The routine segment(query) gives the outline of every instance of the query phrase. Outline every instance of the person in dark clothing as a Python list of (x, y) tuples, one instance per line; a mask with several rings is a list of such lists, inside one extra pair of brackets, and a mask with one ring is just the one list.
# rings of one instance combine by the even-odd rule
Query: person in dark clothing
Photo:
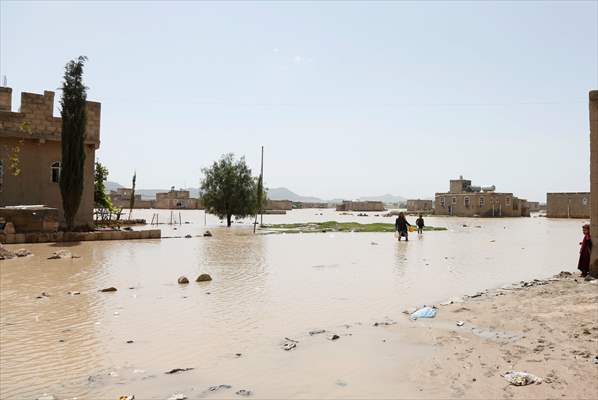
[(408, 227), (411, 226), (406, 219), (406, 218), (403, 212), (400, 212), (395, 222), (395, 226), (396, 230), (398, 233), (398, 241), (400, 241), (401, 237), (405, 237), (405, 240), (408, 241)]
[(586, 224), (582, 226), (584, 236), (582, 242), (580, 242), (581, 247), (580, 250), (580, 255), (578, 264), (578, 268), (581, 272), (581, 277), (587, 276), (589, 272), (590, 258), (592, 247), (592, 242), (590, 232), (590, 225)]
[(425, 225), (424, 222), (424, 218), (423, 220), (422, 214), (419, 214), (419, 218), (416, 220), (416, 224), (418, 229), (418, 234), (423, 234), (423, 229)]

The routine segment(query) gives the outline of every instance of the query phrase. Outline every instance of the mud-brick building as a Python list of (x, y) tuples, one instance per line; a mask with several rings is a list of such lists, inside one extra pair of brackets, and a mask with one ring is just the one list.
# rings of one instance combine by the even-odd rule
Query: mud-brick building
[(408, 199), (407, 202), (407, 212), (414, 212), (429, 213), (433, 212), (433, 200), (412, 199)]
[(268, 199), (266, 202), (265, 206), (265, 210), (274, 211), (289, 211), (293, 209), (293, 205), (292, 201), (288, 200), (272, 200)]
[(176, 191), (173, 186), (170, 191), (166, 192), (156, 193), (156, 199), (154, 203), (154, 207), (158, 209), (196, 209), (200, 208), (200, 201), (196, 198), (190, 197), (190, 191), (181, 189)]
[(591, 200), (590, 192), (561, 192), (559, 193), (547, 193), (547, 209), (546, 216), (550, 218), (590, 218)]
[(495, 186), (484, 187), (472, 186), (471, 180), (466, 180), (461, 177), (455, 180), (450, 180), (450, 187), (449, 192), (435, 193), (435, 201), (434, 214), (467, 217), (530, 217), (529, 208), (526, 200), (517, 198), (511, 193), (500, 193), (495, 191)]
[(109, 196), (114, 207), (125, 209), (130, 207), (131, 201), (131, 197), (134, 196), (134, 209), (144, 209), (153, 208), (154, 204), (154, 200), (144, 200), (140, 194), (133, 195), (133, 192), (131, 188), (119, 188), (115, 191), (111, 191)]
[[(0, 87), (0, 206), (43, 205), (58, 209), (61, 220), (63, 219), (62, 202), (59, 185), (62, 158), (61, 143), (62, 119), (53, 115), (55, 92), (45, 90), (43, 94), (21, 92), (21, 103), (18, 111), (12, 111), (12, 89), (8, 87)], [(94, 193), (94, 173), (95, 151), (100, 147), (100, 125), (101, 103), (88, 101), (85, 146), (84, 187), (81, 203), (75, 218), (75, 224), (84, 225), (93, 223)]]
[(384, 204), (380, 201), (344, 201), (336, 207), (336, 211), (359, 211), (364, 212), (371, 211), (369, 212), (381, 211), (386, 211)]

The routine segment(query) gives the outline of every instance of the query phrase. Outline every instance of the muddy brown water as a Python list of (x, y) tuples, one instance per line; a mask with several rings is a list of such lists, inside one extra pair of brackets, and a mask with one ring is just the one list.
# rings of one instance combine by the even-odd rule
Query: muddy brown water
[[(194, 237), (205, 231), (203, 211), (181, 211), (182, 226), (161, 225), (164, 236), (195, 236), (191, 238), (7, 246), (12, 249), (26, 247), (34, 256), (0, 262), (0, 399), (34, 398), (49, 392), (60, 398), (114, 398), (132, 392), (138, 398), (165, 399), (178, 392), (190, 398), (231, 398), (240, 389), (251, 390), (254, 398), (395, 397), (402, 371), (433, 350), (399, 334), (391, 337), (383, 329), (371, 327), (375, 321), (405, 320), (404, 309), (518, 281), (550, 276), (562, 270), (575, 270), (582, 220), (557, 220), (542, 218), (497, 219), (425, 218), (428, 225), (449, 227), (449, 231), (411, 235), (411, 241), (398, 243), (391, 233), (328, 233), (252, 235), (250, 220), (240, 221), (231, 229), (219, 227), (217, 219), (209, 215), (206, 222), (214, 237)], [(295, 210), (285, 215), (266, 215), (266, 223), (321, 221), (393, 222), (392, 217), (340, 215), (332, 210)], [(46, 260), (52, 252), (65, 248), (82, 258), (63, 260)], [(280, 349), (285, 337), (300, 341), (296, 349), (287, 352)], [(197, 283), (193, 279), (201, 273), (210, 273), (214, 281)], [(192, 283), (183, 286), (176, 284), (179, 275), (186, 275)], [(136, 211), (135, 216), (151, 219), (153, 211)], [(116, 286), (117, 293), (99, 293), (101, 287)], [(170, 220), (170, 211), (160, 211), (160, 223)], [(194, 368), (177, 374), (164, 374), (174, 368)], [(327, 333), (309, 336), (309, 330), (325, 329)], [(340, 335), (339, 341), (326, 340), (331, 332)], [(232, 386), (208, 390), (219, 385)]]

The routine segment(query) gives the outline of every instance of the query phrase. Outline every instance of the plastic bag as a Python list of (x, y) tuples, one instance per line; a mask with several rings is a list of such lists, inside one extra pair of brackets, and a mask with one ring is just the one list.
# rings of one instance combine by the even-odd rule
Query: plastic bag
[(435, 317), (437, 313), (437, 309), (433, 307), (424, 307), (412, 313), (410, 317), (411, 319), (415, 320), (419, 318), (431, 318)]
[(535, 383), (538, 384), (542, 383), (542, 378), (529, 373), (518, 371), (508, 371), (502, 376), (511, 384), (517, 386), (523, 386)]

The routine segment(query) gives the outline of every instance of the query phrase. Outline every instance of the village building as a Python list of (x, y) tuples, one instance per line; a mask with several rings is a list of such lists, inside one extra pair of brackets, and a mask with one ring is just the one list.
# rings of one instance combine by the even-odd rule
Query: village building
[(495, 186), (484, 187), (472, 186), (471, 180), (466, 180), (461, 177), (455, 180), (450, 180), (450, 187), (449, 192), (435, 193), (434, 215), (445, 215), (465, 217), (529, 217), (529, 208), (526, 200), (515, 197), (512, 193), (500, 193), (495, 191)]
[[(55, 92), (45, 90), (43, 94), (21, 92), (21, 103), (18, 111), (12, 111), (12, 89), (8, 87), (0, 87), (0, 207), (9, 206), (38, 205), (57, 209), (60, 221), (63, 222), (62, 199), (59, 186), (62, 156), (61, 141), (62, 119), (53, 115)], [(95, 153), (100, 145), (100, 122), (101, 106), (99, 102), (87, 101), (87, 114), (83, 192), (81, 202), (75, 217), (75, 225), (92, 225), (94, 204), (94, 171)]]
[(407, 201), (406, 207), (407, 212), (414, 213), (433, 213), (433, 200), (411, 199)]
[(324, 202), (293, 202), (293, 208), (300, 209), (306, 209), (310, 208), (319, 209), (329, 208), (330, 207), (328, 203)]
[(380, 201), (343, 201), (342, 204), (336, 206), (336, 211), (353, 211), (368, 212), (385, 211), (386, 209), (384, 203)]
[[(175, 190), (173, 186), (170, 191), (157, 193), (154, 200), (149, 200), (143, 199), (141, 195), (135, 193), (134, 209), (147, 209), (151, 208), (160, 209), (198, 209), (202, 208), (202, 203), (200, 199), (190, 197), (190, 192), (187, 190)], [(111, 199), (113, 206), (126, 209), (130, 207), (130, 203), (132, 192), (132, 188), (119, 188), (115, 191), (111, 191), (109, 195)]]
[(293, 209), (293, 203), (289, 200), (272, 200), (268, 199), (266, 202), (265, 206), (265, 210), (268, 211), (288, 211)]
[(547, 193), (547, 208), (546, 217), (551, 218), (590, 218), (591, 201), (590, 192), (562, 192), (560, 193)]

